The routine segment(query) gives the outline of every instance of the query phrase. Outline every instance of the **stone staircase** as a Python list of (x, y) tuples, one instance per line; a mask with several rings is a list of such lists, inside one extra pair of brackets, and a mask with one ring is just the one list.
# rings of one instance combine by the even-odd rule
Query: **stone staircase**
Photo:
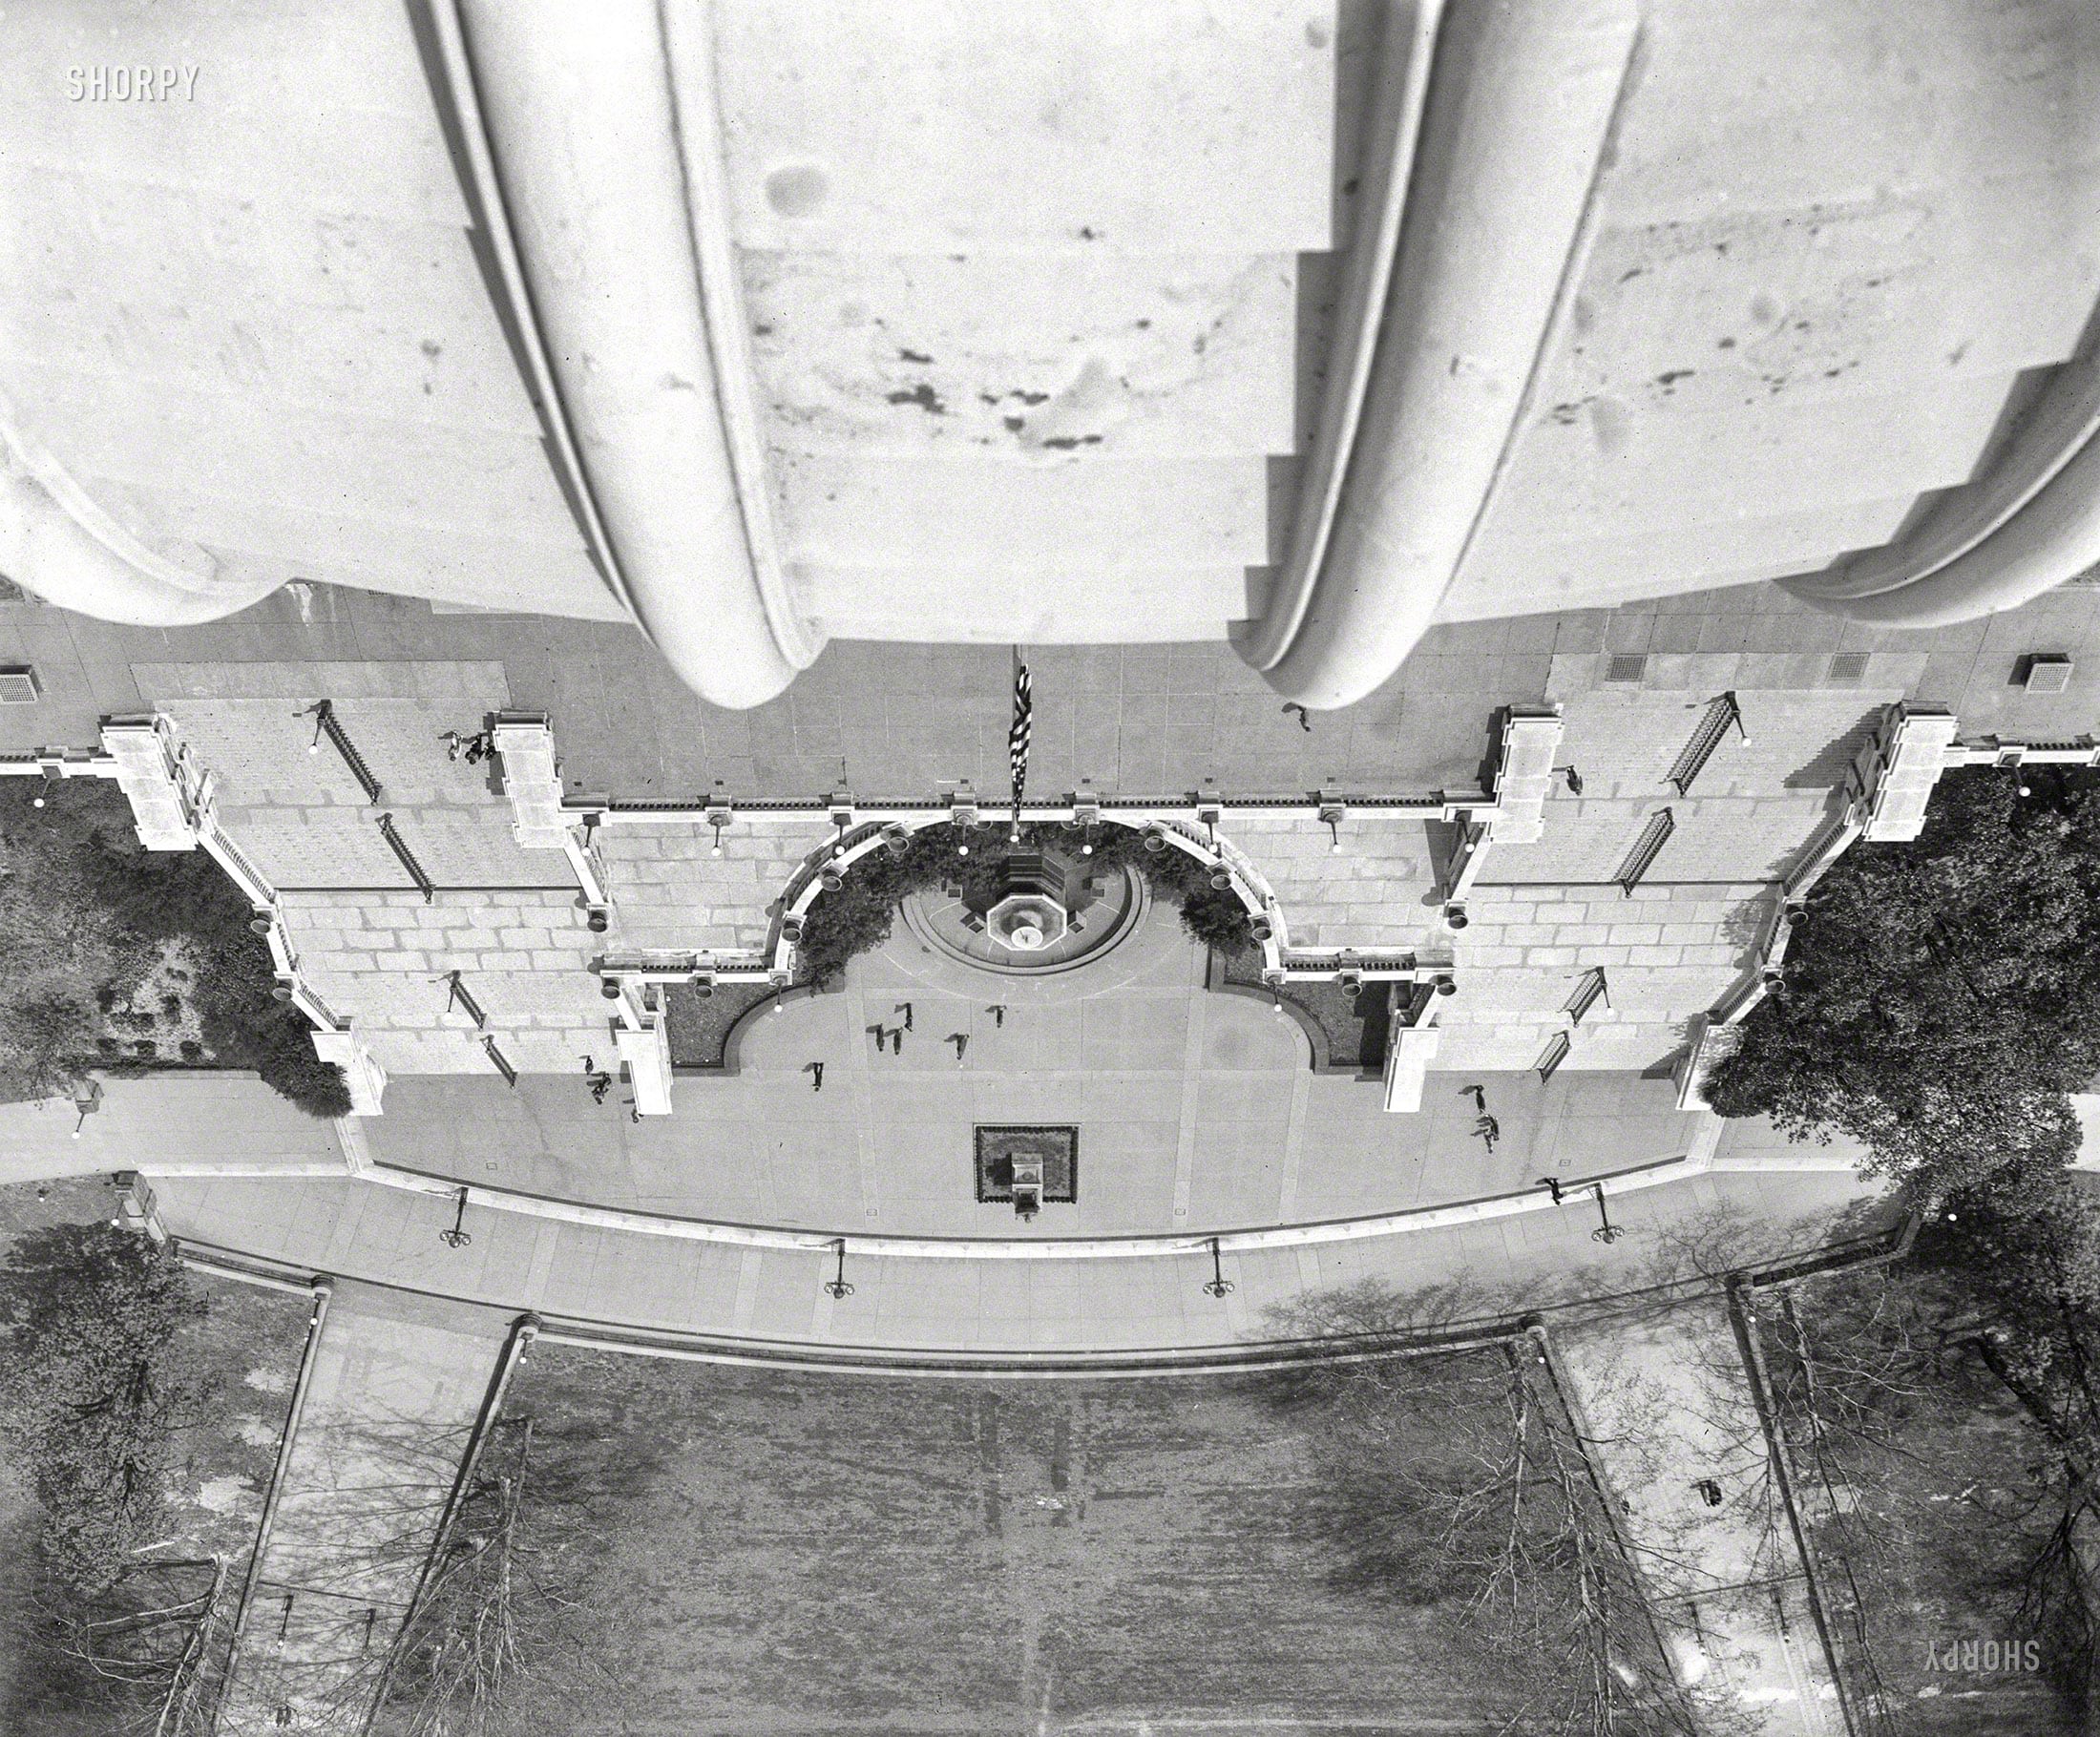
[(1286, 538), (1312, 395), (1303, 372), (1340, 234), (1336, 220), (1336, 7), (1269, 4), (1142, 7), (1099, 0), (1038, 9), (868, 9), (831, 0), (754, 0), (719, 9), (713, 46), (730, 210), (782, 555), (800, 604), (834, 638), (1041, 641), (1215, 640), (1263, 607), (1266, 570)]

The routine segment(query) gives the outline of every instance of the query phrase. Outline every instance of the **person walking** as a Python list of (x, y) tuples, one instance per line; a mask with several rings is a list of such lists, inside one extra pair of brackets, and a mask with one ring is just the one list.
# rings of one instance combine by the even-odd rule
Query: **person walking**
[(810, 1075), (813, 1092), (821, 1092), (825, 1074), (825, 1063), (821, 1061), (813, 1061), (808, 1064), (805, 1071)]

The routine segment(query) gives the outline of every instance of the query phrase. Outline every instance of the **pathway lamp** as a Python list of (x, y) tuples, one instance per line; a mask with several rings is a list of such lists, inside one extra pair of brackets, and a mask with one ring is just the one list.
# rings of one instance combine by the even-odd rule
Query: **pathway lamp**
[(836, 1257), (836, 1266), (833, 1277), (824, 1283), (822, 1287), (833, 1300), (842, 1300), (855, 1293), (855, 1287), (845, 1279), (844, 1268), (846, 1250), (845, 1238), (832, 1239), (830, 1245)]
[(1340, 854), (1344, 848), (1338, 833), (1339, 825), (1349, 815), (1346, 805), (1339, 803), (1323, 803), (1318, 809), (1317, 819), (1331, 831), (1331, 854)]
[(471, 1234), (466, 1232), (463, 1227), (464, 1212), (469, 1201), (470, 1189), (462, 1185), (457, 1191), (455, 1203), (455, 1220), (453, 1225), (439, 1232), (440, 1240), (450, 1247), (456, 1249), (468, 1245), (472, 1240)]
[(1600, 1224), (1590, 1232), (1592, 1239), (1607, 1245), (1614, 1243), (1627, 1234), (1624, 1227), (1615, 1225), (1609, 1221), (1604, 1184), (1600, 1182), (1594, 1185), (1594, 1194), (1600, 1216)]
[(1208, 1239), (1208, 1248), (1212, 1258), (1213, 1277), (1202, 1286), (1202, 1289), (1213, 1298), (1222, 1299), (1236, 1288), (1234, 1282), (1226, 1279), (1222, 1272), (1222, 1258), (1219, 1239), (1214, 1236)]
[(75, 1098), (76, 1122), (70, 1138), (75, 1140), (81, 1140), (86, 1120), (92, 1114), (98, 1113), (102, 1106), (103, 1089), (100, 1081), (92, 1079), (87, 1082), (86, 1090)]

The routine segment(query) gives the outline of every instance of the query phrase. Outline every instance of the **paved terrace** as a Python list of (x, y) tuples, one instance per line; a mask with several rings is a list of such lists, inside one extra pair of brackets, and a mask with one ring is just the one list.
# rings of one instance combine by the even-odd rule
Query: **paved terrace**
[[(834, 836), (823, 810), (737, 817), (723, 833), (689, 820), (617, 812), (594, 835), (610, 920), (596, 931), (558, 828), (522, 827), (501, 773), (448, 754), (448, 732), (470, 731), (518, 699), (502, 661), (388, 659), (305, 664), (282, 659), (133, 666), (193, 766), (208, 775), (218, 825), (280, 894), (280, 916), (304, 986), (392, 1078), (561, 1074), (611, 1057), (612, 1038), (598, 964), (607, 954), (768, 968), (785, 895)], [(1331, 829), (1310, 809), (1226, 810), (1218, 836), (1251, 886), (1267, 889), (1286, 957), (1330, 961), (1344, 952), (1414, 954), (1453, 968), (1459, 994), (1438, 1007), (1439, 1072), (1515, 1071), (1543, 1065), (1566, 1043), (1560, 1066), (1578, 1071), (1658, 1072), (1683, 1053), (1697, 1020), (1754, 979), (1781, 901), (1779, 883), (1838, 822), (1851, 761), (1904, 686), (1900, 658), (1888, 660), (1889, 685), (1715, 687), (1744, 670), (1741, 654), (1650, 653), (1648, 683), (1585, 683), (1582, 654), (1553, 659), (1574, 684), (1539, 824), (1488, 848), (1468, 896), (1469, 924), (1447, 928), (1442, 897), (1457, 828), (1438, 821), (1351, 811)], [(1734, 719), (1686, 791), (1670, 780), (1677, 756), (1719, 701), (1732, 694)], [(1673, 829), (1630, 894), (1617, 880), (1644, 828), (1667, 815)], [(323, 740), (315, 688), (321, 687), (355, 760)], [(1798, 680), (1798, 659), (1777, 659), (1771, 680)]]
[[(1586, 1074), (1542, 1082), (1530, 1073), (1438, 1078), (1418, 1115), (1388, 1115), (1377, 1078), (1314, 1070), (1308, 1033), (1259, 997), (1206, 991), (1204, 951), (1187, 940), (1171, 911), (1154, 908), (1125, 944), (1080, 971), (1040, 978), (993, 978), (933, 952), (902, 927), (886, 949), (849, 967), (841, 990), (746, 1016), (731, 1077), (677, 1077), (671, 1117), (632, 1120), (617, 1096), (594, 1106), (577, 1057), (563, 1078), (403, 1078), (389, 1084), (386, 1114), (360, 1126), (377, 1162), (558, 1198), (749, 1224), (930, 1236), (1053, 1238), (1229, 1230), (1377, 1213), (1527, 1187), (1545, 1172), (1575, 1179), (1684, 1155), (1700, 1137), (1701, 1116), (1680, 1111), (1670, 1080)], [(1080, 1197), (1021, 1226), (1008, 1206), (974, 1201), (972, 1130), (978, 1124), (1073, 1124), (1080, 1132)], [(1460, 1083), (1480, 1083), (1502, 1130), (1492, 1153), (1474, 1132), (1478, 1110)], [(900, 1032), (908, 1004), (914, 1028), (877, 1053), (871, 1026)]]
[[(723, 832), (688, 820), (617, 813), (594, 834), (609, 906), (606, 931), (594, 932), (573, 869), (558, 850), (514, 829), (499, 780), (445, 753), (442, 700), (472, 678), (492, 710), (507, 694), (494, 666), (386, 662), (302, 670), (286, 663), (183, 667), (180, 693), (160, 702), (189, 752), (213, 774), (221, 826), (282, 894), (282, 917), (304, 982), (393, 1077), (494, 1074), (490, 1038), (506, 1064), (527, 1074), (573, 1072), (611, 1044), (597, 963), (607, 954), (767, 967), (784, 897), (836, 836), (824, 812), (735, 818)], [(1446, 928), (1440, 883), (1452, 854), (1452, 826), (1401, 816), (1351, 813), (1331, 828), (1312, 811), (1226, 812), (1217, 831), (1234, 860), (1275, 898), (1274, 919), (1290, 957), (1412, 953), (1454, 963), (1460, 994), (1438, 1012), (1446, 1035), (1438, 1069), (1522, 1071), (1566, 1029), (1571, 1070), (1664, 1069), (1685, 1046), (1691, 1023), (1754, 973), (1781, 898), (1777, 883), (1841, 811), (1849, 764), (1900, 689), (1759, 690), (1738, 697), (1739, 718), (1686, 795), (1665, 781), (1677, 753), (1715, 704), (1707, 690), (1652, 693), (1598, 688), (1565, 705), (1562, 757), (1534, 842), (1495, 843), (1471, 895), (1466, 928)], [(381, 793), (373, 799), (303, 713), (301, 681), (342, 683), (336, 716)], [(1667, 809), (1676, 828), (1630, 897), (1614, 878), (1648, 820)], [(438, 889), (420, 895), (378, 822), (383, 811)], [(1585, 977), (1602, 967), (1609, 987), (1571, 1028), (1565, 1011)], [(1181, 1039), (1129, 1009), (1120, 1030), (1130, 1042)], [(1079, 975), (1103, 1011), (1126, 984), (1089, 969)], [(953, 989), (962, 1002), (1002, 994), (988, 976)], [(231, 700), (203, 697), (215, 683), (241, 690)], [(1099, 1043), (1088, 1065), (1114, 1065)]]
[[(1479, 785), (1493, 708), (1567, 701), (1605, 684), (1610, 656), (1647, 655), (1631, 688), (1694, 699), (1724, 690), (1881, 689), (1958, 712), (1965, 731), (2041, 739), (2089, 728), (2100, 700), (2100, 588), (2071, 587), (1990, 619), (1916, 633), (1868, 627), (1815, 611), (1772, 585), (1754, 584), (1603, 609), (1433, 627), (1395, 678), (1364, 701), (1300, 724), (1227, 645), (1031, 647), (1037, 692), (1031, 786), (1155, 795), (1215, 785), (1228, 793), (1301, 793), (1318, 786), (1399, 793)], [(185, 691), (172, 666), (391, 662), (500, 664), (510, 705), (554, 719), (571, 791), (693, 800), (721, 787), (734, 796), (816, 799), (844, 786), (863, 798), (930, 795), (965, 781), (987, 792), (1003, 788), (1010, 662), (1006, 647), (836, 643), (780, 699), (745, 713), (711, 707), (693, 696), (640, 636), (623, 625), (499, 614), (437, 614), (420, 601), (319, 583), (292, 587), (224, 621), (177, 630), (120, 627), (26, 599), (0, 605), (0, 660), (33, 664), (44, 696), (36, 704), (0, 707), (0, 752), (94, 745), (98, 718), (167, 702)], [(2077, 665), (2065, 693), (2031, 694), (2014, 680), (2018, 659), (2036, 650), (2069, 654)], [(489, 696), (463, 688), (452, 695), (440, 727), (472, 728)], [(304, 702), (323, 698), (318, 673)]]

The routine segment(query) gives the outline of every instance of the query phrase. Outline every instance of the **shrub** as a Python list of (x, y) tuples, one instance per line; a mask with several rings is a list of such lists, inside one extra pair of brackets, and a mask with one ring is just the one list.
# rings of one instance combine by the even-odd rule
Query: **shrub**
[[(798, 956), (805, 979), (819, 986), (830, 983), (851, 958), (884, 945), (892, 931), (896, 910), (907, 896), (947, 884), (959, 883), (966, 898), (981, 901), (990, 893), (1001, 867), (1016, 849), (1075, 852), (1083, 839), (1080, 828), (1040, 824), (1023, 827), (1018, 846), (1006, 831), (981, 827), (968, 833), (945, 823), (912, 833), (899, 853), (885, 848), (864, 855), (847, 871), (839, 888), (820, 894), (806, 917)], [(1128, 867), (1143, 874), (1154, 894), (1179, 906), (1185, 929), (1195, 941), (1231, 954), (1253, 945), (1247, 911), (1233, 893), (1209, 886), (1209, 868), (1178, 848), (1148, 851), (1142, 834), (1123, 826), (1095, 828), (1084, 840), (1095, 845), (1090, 866), (1099, 868)], [(965, 842), (972, 848), (968, 858), (957, 853)]]
[(4, 1043), (13, 1069), (36, 1096), (54, 1096), (66, 1091), (94, 1059), (90, 1036), (93, 1021), (84, 1003), (57, 992), (46, 991), (0, 1006), (0, 1045)]
[[(123, 966), (103, 991), (111, 1021), (134, 1031), (153, 1029), (155, 1016), (122, 1008), (162, 942), (179, 942), (201, 963), (191, 989), (205, 1050), (222, 1065), (253, 1068), (266, 1083), (314, 1116), (346, 1115), (350, 1101), (340, 1070), (313, 1054), (307, 1021), (271, 995), (276, 984), (266, 945), (246, 929), (252, 913), (245, 899), (206, 852), (146, 852), (130, 835), (122, 797), (96, 783), (66, 784), (52, 791), (44, 809), (32, 809), (22, 792), (0, 790), (0, 836), (30, 870), (16, 879), (36, 889), (38, 909), (68, 911), (71, 924), (116, 947)], [(57, 1041), (63, 1025), (51, 1006), (35, 1011), (52, 1034), (46, 1051), (75, 1073), (101, 1046), (83, 1002), (70, 1044)], [(6, 962), (24, 973), (40, 963), (27, 950), (51, 947), (51, 938), (36, 931), (10, 949)], [(11, 1052), (22, 1051), (21, 1040), (0, 1029)], [(0, 1023), (23, 1015), (19, 1008), (0, 1011)]]

